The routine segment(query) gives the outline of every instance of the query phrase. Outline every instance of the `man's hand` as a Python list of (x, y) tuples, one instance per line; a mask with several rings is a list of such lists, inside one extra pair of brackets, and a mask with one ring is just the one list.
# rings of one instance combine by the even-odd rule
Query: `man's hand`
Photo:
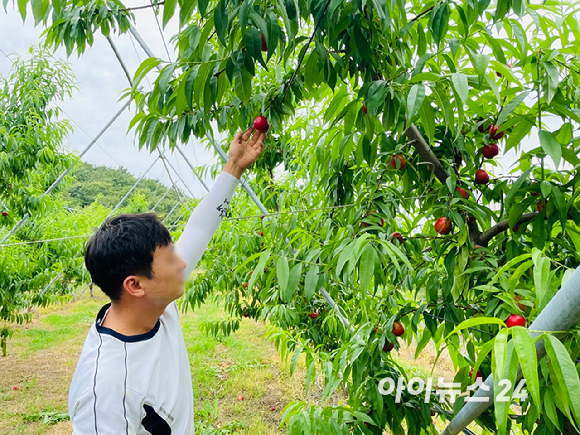
[[(257, 130), (253, 126), (244, 133), (238, 132), (232, 141), (229, 150), (229, 158), (228, 162), (231, 162), (243, 170), (249, 168), (258, 158), (262, 152), (263, 148), (263, 141), (266, 135)], [(250, 140), (252, 133), (254, 133)]]

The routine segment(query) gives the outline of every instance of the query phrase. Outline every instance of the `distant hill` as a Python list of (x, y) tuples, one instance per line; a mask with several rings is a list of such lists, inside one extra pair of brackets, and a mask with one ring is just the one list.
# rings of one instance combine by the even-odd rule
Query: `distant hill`
[[(82, 165), (74, 169), (72, 173), (68, 188), (64, 189), (61, 193), (63, 199), (71, 209), (81, 209), (96, 201), (107, 207), (113, 208), (135, 183), (137, 179), (124, 168), (109, 168), (105, 166), (96, 166), (82, 161)], [(144, 178), (130, 195), (127, 201), (136, 195), (142, 194), (149, 202), (148, 211), (165, 195), (165, 197), (154, 210), (160, 214), (167, 214), (179, 200), (174, 188), (166, 194), (168, 188), (157, 180)], [(180, 188), (180, 195), (185, 198), (190, 197)]]

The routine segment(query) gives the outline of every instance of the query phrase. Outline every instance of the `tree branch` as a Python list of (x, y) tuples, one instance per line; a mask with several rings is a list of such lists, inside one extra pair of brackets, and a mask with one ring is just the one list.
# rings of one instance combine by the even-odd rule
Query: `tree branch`
[(430, 7), (413, 18), (409, 21), (411, 23), (415, 21), (420, 18), (434, 9), (434, 6), (432, 6)]
[(413, 123), (406, 131), (405, 133), (412, 143), (420, 157), (426, 162), (430, 164), (435, 175), (443, 185), (449, 176), (449, 174), (443, 166), (438, 158), (436, 157), (428, 143), (426, 142), (417, 128)]
[[(502, 232), (506, 231), (509, 227), (508, 220), (505, 220), (500, 222), (483, 233), (480, 234), (477, 240), (478, 244), (482, 246), (487, 247), (490, 240), (497, 235)], [(524, 213), (518, 222), (518, 224), (522, 224), (530, 221), (534, 219), (540, 213), (536, 212), (531, 212), (529, 213)]]
[[(123, 12), (127, 11), (140, 10), (162, 5), (166, 2), (164, 1), (162, 1), (155, 4), (152, 4), (140, 6), (121, 9), (119, 11)], [(108, 11), (112, 12), (111, 10)]]

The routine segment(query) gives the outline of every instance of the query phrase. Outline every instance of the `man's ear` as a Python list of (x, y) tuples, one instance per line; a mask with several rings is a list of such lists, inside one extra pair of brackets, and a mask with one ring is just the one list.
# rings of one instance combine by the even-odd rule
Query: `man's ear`
[(144, 289), (141, 284), (141, 277), (135, 275), (131, 275), (126, 277), (123, 283), (123, 287), (124, 293), (133, 297), (144, 297), (145, 293)]

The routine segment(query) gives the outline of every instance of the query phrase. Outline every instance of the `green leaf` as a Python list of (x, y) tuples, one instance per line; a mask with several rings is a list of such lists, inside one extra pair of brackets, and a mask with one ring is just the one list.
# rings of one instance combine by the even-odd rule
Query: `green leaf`
[(416, 115), (424, 100), (425, 96), (425, 86), (421, 83), (417, 83), (412, 86), (407, 97), (407, 124), (412, 123), (414, 118)]
[(541, 408), (539, 380), (537, 366), (538, 367), (536, 349), (527, 329), (517, 326), (512, 328), (511, 328), (514, 345), (522, 369), (523, 377), (526, 381), (527, 388), (530, 392), (533, 400), (538, 408)]
[(301, 351), (302, 353), (303, 348), (304, 347), (300, 346), (298, 347), (297, 347), (291, 359), (290, 370), (290, 376), (292, 376), (299, 358)]
[(169, 89), (169, 81), (173, 78), (173, 74), (176, 64), (170, 64), (163, 68), (158, 80), (159, 90), (160, 94), (166, 94)]
[(216, 33), (220, 41), (224, 47), (228, 45), (227, 44), (225, 37), (228, 24), (228, 15), (225, 0), (220, 0), (214, 11), (214, 22)]
[(421, 123), (423, 127), (428, 138), (432, 140), (435, 134), (435, 114), (433, 108), (429, 102), (421, 105), (420, 111), (420, 115)]
[(252, 90), (251, 87), (252, 76), (244, 69), (238, 69), (234, 72), (235, 86), (235, 91), (237, 96), (243, 102), (247, 104), (250, 99)]
[(483, 32), (483, 33), (492, 49), (494, 55), (497, 60), (503, 64), (506, 64), (507, 61), (505, 57), (502, 49), (500, 44), (497, 41), (490, 33), (489, 31), (488, 31)]
[(186, 78), (185, 83), (184, 90), (187, 103), (189, 108), (193, 110), (193, 88), (195, 80), (199, 67), (199, 66), (192, 68)]
[(491, 55), (483, 54), (479, 54), (475, 55), (475, 68), (479, 78), (479, 84), (483, 83), (483, 79), (486, 73), (489, 64), (490, 56)]
[(505, 326), (505, 323), (500, 319), (493, 317), (479, 317), (475, 318), (471, 318), (466, 320), (462, 322), (457, 326), (445, 337), (445, 341), (448, 341), (448, 338), (464, 329), (473, 327), (478, 325), (487, 324), (496, 324)]
[(248, 288), (252, 289), (255, 282), (263, 273), (265, 265), (270, 258), (271, 254), (271, 250), (269, 249), (261, 253), (259, 261), (248, 283)]
[(183, 28), (189, 20), (191, 18), (192, 12), (196, 2), (196, 0), (183, 0), (183, 2), (180, 6), (180, 26)]
[(545, 226), (545, 220), (543, 215), (539, 213), (534, 220), (532, 231), (532, 243), (533, 247), (540, 250), (544, 248), (546, 239)]
[(519, 192), (521, 187), (523, 183), (527, 180), (532, 168), (530, 168), (520, 175), (520, 176), (512, 186), (506, 195), (506, 199), (505, 200), (506, 207), (509, 207), (515, 194)]
[(539, 135), (540, 143), (542, 148), (552, 159), (557, 169), (559, 165), (562, 155), (562, 148), (560, 144), (557, 140), (552, 133), (544, 130), (540, 130)]
[(367, 63), (372, 63), (372, 51), (370, 46), (367, 40), (362, 33), (358, 25), (354, 27), (353, 31), (354, 35), (354, 38), (358, 52)]
[(289, 277), (289, 267), (287, 257), (282, 256), (278, 259), (277, 266), (277, 277), (281, 295), (285, 300), (285, 302), (289, 302), (289, 299), (285, 299), (287, 292)]
[(439, 46), (440, 42), (444, 38), (448, 28), (449, 8), (447, 1), (442, 1), (435, 6), (430, 16), (429, 27), (431, 30), (433, 35), (433, 39), (436, 45)]
[(529, 205), (524, 202), (517, 202), (510, 207), (508, 217), (508, 225), (512, 230), (516, 226), (524, 212), (529, 206)]
[(529, 90), (523, 92), (519, 94), (515, 97), (504, 107), (500, 113), (496, 122), (496, 125), (500, 125), (507, 120), (508, 116), (512, 114), (514, 111), (524, 100), (530, 92)]
[(551, 388), (547, 388), (544, 392), (543, 398), (544, 398), (543, 404), (545, 410), (545, 414), (555, 427), (561, 430), (560, 424), (557, 411), (556, 412), (556, 407), (554, 403), (554, 395)]
[(357, 419), (359, 421), (367, 422), (368, 423), (374, 425), (376, 425), (374, 421), (366, 414), (363, 413), (359, 411), (354, 411), (353, 414)]
[(371, 243), (369, 243), (364, 247), (359, 265), (359, 276), (361, 288), (365, 293), (369, 288), (374, 274), (375, 260), (375, 252), (373, 247)]
[(244, 0), (241, 5), (239, 14), (240, 28), (243, 35), (245, 28), (246, 27), (248, 18), (254, 4), (254, 0)]
[(345, 247), (344, 247), (338, 259), (336, 269), (336, 279), (340, 281), (340, 275), (344, 266), (349, 259), (354, 248), (356, 242), (352, 242)]
[(166, 24), (167, 24), (174, 14), (177, 1), (178, 0), (165, 0), (165, 2), (163, 8), (163, 28), (165, 28)]
[(317, 288), (317, 286), (319, 279), (319, 265), (313, 265), (309, 270), (305, 278), (304, 289), (305, 295), (308, 301), (311, 300), (314, 293)]
[(146, 75), (152, 69), (158, 66), (161, 61), (159, 58), (151, 57), (142, 62), (140, 66), (136, 70), (133, 80), (133, 85), (136, 89)]
[(298, 287), (301, 275), (302, 269), (302, 263), (300, 262), (294, 266), (291, 270), (289, 274), (288, 284), (285, 291), (285, 299), (287, 302), (291, 300)]
[(32, 3), (32, 10), (35, 23), (35, 27), (42, 20), (45, 14), (48, 9), (49, 4), (47, 0), (32, 0), (31, 5)]
[(280, 26), (278, 22), (278, 17), (274, 13), (270, 11), (267, 17), (267, 26), (268, 34), (267, 45), (268, 49), (267, 54), (267, 58), (269, 59), (275, 51), (278, 45), (280, 38), (281, 30)]
[(481, 365), (484, 361), (489, 353), (492, 349), (494, 345), (494, 340), (490, 340), (487, 342), (480, 348), (478, 356), (475, 364), (473, 367), (473, 372), (476, 373)]
[(179, 84), (176, 91), (177, 95), (175, 107), (176, 113), (180, 115), (187, 109), (188, 109), (185, 88), (187, 76), (190, 74), (191, 70), (187, 70), (177, 80)]
[(254, 10), (253, 9), (250, 13), (250, 18), (252, 21), (260, 31), (260, 32), (264, 34), (267, 42), (269, 38), (267, 24), (263, 17), (260, 15)]
[(265, 68), (267, 68), (264, 60), (262, 55), (261, 46), (261, 39), (260, 32), (256, 28), (250, 27), (246, 33), (246, 47), (250, 55), (259, 62)]
[(203, 104), (203, 100), (205, 85), (207, 82), (208, 76), (212, 73), (213, 69), (212, 64), (208, 63), (202, 63), (199, 67), (195, 80), (193, 87), (193, 95), (195, 98), (196, 103), (200, 106)]
[(576, 422), (580, 424), (580, 379), (574, 363), (570, 357), (570, 353), (562, 343), (554, 336), (550, 334), (544, 334), (545, 346), (547, 354), (561, 386), (565, 386), (566, 398)]
[(550, 259), (546, 257), (542, 256), (542, 252), (536, 248), (532, 248), (532, 258), (534, 262), (534, 268), (533, 275), (537, 301), (537, 309), (539, 313), (546, 305), (550, 279)]
[(209, 5), (209, 0), (198, 0), (198, 9), (202, 18), (203, 18), (207, 9), (208, 3)]
[(558, 69), (555, 65), (550, 62), (542, 62), (544, 67), (547, 74), (547, 88), (545, 94), (546, 103), (549, 104), (551, 103), (557, 89), (559, 81), (559, 73)]
[(498, 433), (501, 435), (505, 434), (506, 430), (507, 416), (507, 409), (509, 406), (509, 402), (497, 401), (497, 395), (504, 389), (499, 383), (504, 377), (506, 366), (508, 362), (507, 341), (509, 330), (503, 327), (494, 338), (494, 346), (492, 356), (492, 371), (495, 375), (493, 379), (494, 383), (495, 411), (495, 416), (498, 427)]
[(467, 76), (462, 73), (452, 73), (452, 82), (455, 89), (463, 103), (466, 103), (468, 99), (468, 83)]
[(17, 0), (18, 8), (19, 11), (23, 20), (24, 21), (26, 17), (27, 8), (28, 0)]
[(293, 41), (296, 35), (296, 21), (289, 18), (284, 2), (281, 0), (277, 0), (278, 10), (282, 16), (282, 17), (287, 35), (288, 41)]
[[(525, 137), (530, 134), (531, 128), (535, 125), (531, 122), (530, 122), (526, 118), (522, 118), (514, 125), (510, 134), (507, 139), (504, 154), (514, 147), (518, 147), (524, 138)], [(580, 158), (579, 161), (580, 164)]]

